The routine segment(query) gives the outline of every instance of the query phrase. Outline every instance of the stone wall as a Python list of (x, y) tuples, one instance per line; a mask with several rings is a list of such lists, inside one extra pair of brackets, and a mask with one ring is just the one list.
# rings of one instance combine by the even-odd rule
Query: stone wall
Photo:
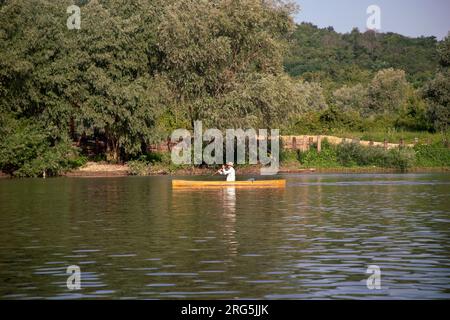
[[(314, 144), (318, 146), (320, 151), (321, 143), (325, 138), (330, 144), (336, 145), (340, 144), (344, 142), (351, 143), (358, 143), (364, 146), (374, 146), (383, 147), (386, 149), (391, 149), (400, 147), (401, 145), (411, 147), (415, 144), (405, 144), (401, 141), (397, 143), (378, 142), (347, 138), (342, 138), (334, 136), (320, 135), (297, 135), (295, 136), (281, 136), (281, 144), (284, 149), (306, 151)], [(164, 143), (150, 145), (148, 148), (149, 151), (155, 152), (159, 152), (170, 151), (175, 144), (168, 141)]]
[(321, 142), (325, 139), (331, 144), (336, 145), (347, 142), (348, 143), (358, 143), (364, 146), (374, 146), (383, 147), (389, 149), (397, 148), (401, 146), (413, 147), (415, 144), (405, 144), (401, 141), (397, 144), (393, 143), (369, 141), (347, 138), (342, 138), (334, 136), (320, 135), (300, 135), (296, 136), (281, 136), (281, 140), (284, 148), (287, 149), (304, 151), (309, 149), (312, 144), (316, 144), (320, 148)]

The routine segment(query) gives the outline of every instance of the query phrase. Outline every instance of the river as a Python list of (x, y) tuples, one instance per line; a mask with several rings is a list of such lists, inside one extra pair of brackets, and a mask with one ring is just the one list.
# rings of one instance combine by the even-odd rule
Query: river
[[(450, 174), (326, 174), (286, 175), (287, 185), (285, 189), (261, 189), (171, 190), (171, 177), (64, 178), (42, 179), (0, 179), (0, 299), (314, 299), (450, 299)], [(67, 266), (77, 265), (81, 272), (81, 290), (69, 290), (67, 286)], [(374, 273), (367, 273), (369, 266), (379, 268), (380, 288), (368, 289), (367, 280)]]

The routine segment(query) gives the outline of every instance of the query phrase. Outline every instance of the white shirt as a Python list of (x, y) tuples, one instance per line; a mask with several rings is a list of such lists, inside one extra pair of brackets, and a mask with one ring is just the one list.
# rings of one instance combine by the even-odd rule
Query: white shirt
[(227, 176), (226, 181), (235, 181), (235, 171), (233, 167), (229, 167), (229, 169), (221, 169), (220, 173)]

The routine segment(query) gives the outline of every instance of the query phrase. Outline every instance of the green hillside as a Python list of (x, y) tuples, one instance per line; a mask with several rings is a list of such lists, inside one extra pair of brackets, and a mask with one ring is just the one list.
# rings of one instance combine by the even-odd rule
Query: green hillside
[(430, 134), (447, 135), (450, 116), (450, 37), (440, 42), (433, 38), (409, 38), (395, 34), (360, 33), (356, 30), (348, 34), (340, 34), (329, 29), (320, 29), (310, 24), (295, 25), (293, 18), (296, 9), (289, 2), (249, 0), (238, 1), (152, 0), (129, 1), (119, 0), (78, 0), (81, 14), (81, 29), (68, 28), (71, 17), (67, 10), (74, 1), (28, 0), (6, 0), (0, 2), (0, 170), (18, 176), (54, 175), (84, 162), (87, 157), (119, 163), (147, 156), (149, 145), (163, 141), (177, 128), (191, 129), (195, 120), (202, 120), (205, 127), (222, 129), (233, 128), (279, 128), (282, 134), (351, 134), (383, 138), (414, 137)]
[(332, 27), (326, 28), (320, 28), (309, 23), (303, 23), (297, 26), (290, 38), (290, 48), (285, 60), (285, 70), (292, 76), (296, 77), (300, 76), (306, 79), (318, 79), (335, 82), (337, 84), (350, 84), (365, 80), (371, 74), (382, 69), (389, 68), (401, 69), (406, 72), (408, 80), (417, 86), (422, 84), (432, 77), (438, 65), (438, 54), (436, 49), (438, 42), (435, 37), (410, 38), (394, 33), (376, 33), (372, 31), (360, 32), (357, 28), (346, 34), (337, 33)]

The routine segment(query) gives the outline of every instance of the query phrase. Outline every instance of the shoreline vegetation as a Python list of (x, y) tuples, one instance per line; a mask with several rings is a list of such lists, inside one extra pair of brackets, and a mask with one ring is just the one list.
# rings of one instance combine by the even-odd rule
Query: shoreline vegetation
[[(90, 162), (82, 167), (66, 172), (54, 177), (69, 177), (73, 178), (80, 177), (91, 178), (114, 177), (143, 176), (212, 176), (216, 170), (209, 168), (197, 168), (193, 167), (189, 168), (179, 169), (172, 171), (160, 168), (154, 171), (150, 171), (145, 174), (138, 174), (131, 172), (129, 166), (126, 164), (119, 165), (106, 163), (100, 164), (94, 162)], [(326, 167), (309, 168), (286, 166), (281, 165), (278, 174), (317, 174), (321, 173), (332, 174), (377, 174), (400, 173), (450, 173), (450, 166), (434, 167), (413, 167), (403, 171), (397, 168), (386, 168), (373, 166), (371, 167)], [(238, 168), (238, 176), (248, 176), (259, 175), (260, 166), (256, 165), (243, 168)], [(0, 171), (0, 179), (16, 178)]]
[[(330, 143), (327, 138), (322, 139), (310, 140), (311, 143), (299, 144), (297, 149), (293, 149), (291, 144), (286, 144), (282, 141), (282, 149), (279, 157), (280, 163), (279, 174), (317, 173), (373, 173), (450, 172), (450, 150), (447, 140), (437, 135), (428, 140), (430, 144), (410, 144), (382, 147), (380, 142), (375, 142), (371, 145), (361, 144), (359, 140), (345, 139), (339, 143)], [(53, 176), (80, 177), (159, 176), (165, 175), (178, 176), (212, 176), (221, 165), (175, 165), (171, 160), (171, 151), (153, 152), (145, 154), (136, 159), (121, 163), (113, 163), (103, 160), (97, 161), (84, 156), (79, 157), (71, 162), (71, 168), (60, 172)], [(262, 165), (237, 165), (238, 176), (259, 175)], [(0, 178), (15, 177), (0, 171)]]
[[(326, 138), (304, 146), (303, 150), (283, 147), (279, 156), (280, 164), (279, 173), (301, 173), (324, 172), (335, 173), (405, 172), (445, 172), (450, 170), (450, 149), (447, 142), (437, 142), (430, 144), (419, 144), (412, 146), (402, 146), (388, 149), (378, 146), (372, 146), (362, 145), (358, 142), (342, 142), (338, 144), (331, 144)], [(136, 160), (128, 161), (125, 167), (120, 167), (122, 172), (127, 175), (147, 176), (152, 175), (213, 175), (220, 165), (209, 166), (205, 164), (200, 166), (188, 165), (173, 165), (170, 152), (165, 152), (153, 152)], [(261, 165), (247, 165), (237, 165), (237, 171), (239, 175), (259, 175)], [(73, 171), (67, 175), (72, 176), (95, 173), (96, 165), (91, 163), (77, 171)]]
[[(409, 172), (449, 172), (450, 152), (447, 142), (437, 142), (430, 144), (418, 144), (414, 146), (397, 147), (389, 149), (378, 146), (370, 146), (362, 145), (358, 142), (342, 142), (338, 144), (331, 144), (326, 138), (312, 143), (302, 150), (283, 147), (279, 154), (280, 166), (279, 173), (306, 173), (321, 172), (334, 173)], [(146, 176), (151, 175), (213, 175), (219, 166), (197, 165), (173, 165), (170, 152), (154, 152), (135, 160), (130, 161), (118, 170), (112, 170), (117, 174), (121, 172), (126, 175)], [(70, 176), (99, 173), (103, 166), (91, 163), (81, 169), (66, 174)], [(247, 165), (237, 165), (237, 171), (239, 175), (259, 175), (261, 165)]]
[[(306, 168), (287, 166), (281, 166), (278, 174), (302, 174), (325, 173), (344, 173), (353, 174), (376, 173), (401, 173), (401, 170), (394, 168), (368, 167), (348, 167), (326, 168)], [(95, 163), (88, 163), (82, 168), (67, 172), (62, 176), (71, 177), (113, 177), (136, 176), (130, 170), (128, 164), (120, 165), (104, 164), (100, 166), (104, 169), (98, 169), (99, 165)], [(151, 171), (144, 176), (162, 176), (166, 175), (173, 176), (212, 176), (216, 170), (208, 168), (198, 168), (192, 167), (184, 169), (178, 169), (172, 172), (168, 170), (159, 169), (155, 171)], [(418, 173), (441, 172), (450, 172), (450, 167), (417, 167), (408, 169), (405, 173)], [(259, 175), (260, 166), (255, 165), (253, 166), (248, 166), (244, 168), (238, 169), (238, 176)]]
[[(317, 170), (394, 170), (406, 172), (420, 168), (450, 168), (449, 134), (450, 114), (450, 35), (441, 40), (431, 37), (410, 38), (396, 33), (353, 30), (347, 33), (338, 33), (332, 27), (320, 28), (309, 23), (295, 23), (294, 16), (299, 8), (294, 1), (225, 1), (81, 1), (82, 27), (78, 30), (68, 29), (65, 2), (46, 0), (12, 1), (0, 2), (0, 170), (13, 177), (46, 177), (64, 175), (137, 175), (209, 172), (194, 166), (175, 166), (166, 150), (155, 150), (152, 146), (165, 143), (176, 129), (192, 131), (197, 120), (222, 132), (228, 129), (279, 129), (281, 136), (321, 135), (330, 137), (329, 143), (308, 141), (307, 148), (298, 147), (299, 141), (292, 138), (291, 143), (294, 147), (281, 150), (280, 163), (282, 170), (295, 171), (313, 168)], [(257, 171), (259, 167), (237, 166), (240, 173)], [(332, 141), (333, 137), (346, 137), (345, 143)], [(348, 138), (362, 143), (349, 143)], [(88, 161), (97, 164), (85, 166)]]
[[(312, 174), (316, 173), (343, 174), (362, 174), (377, 173), (381, 174), (390, 173), (431, 173), (435, 172), (450, 173), (450, 167), (414, 167), (404, 171), (394, 168), (370, 167), (347, 167), (325, 168), (306, 168), (287, 166), (281, 166), (278, 174)], [(63, 177), (69, 177), (73, 178), (80, 177), (91, 178), (114, 177), (118, 177), (137, 176), (131, 172), (127, 164), (120, 165), (108, 164), (101, 164), (90, 162), (80, 168), (69, 171), (61, 175)], [(208, 168), (193, 168), (179, 169), (172, 172), (168, 170), (160, 169), (156, 171), (151, 171), (144, 176), (212, 176), (216, 170)], [(256, 165), (254, 166), (247, 166), (246, 168), (238, 169), (238, 176), (258, 175), (260, 167)], [(0, 171), (0, 178), (12, 178), (12, 177)]]

